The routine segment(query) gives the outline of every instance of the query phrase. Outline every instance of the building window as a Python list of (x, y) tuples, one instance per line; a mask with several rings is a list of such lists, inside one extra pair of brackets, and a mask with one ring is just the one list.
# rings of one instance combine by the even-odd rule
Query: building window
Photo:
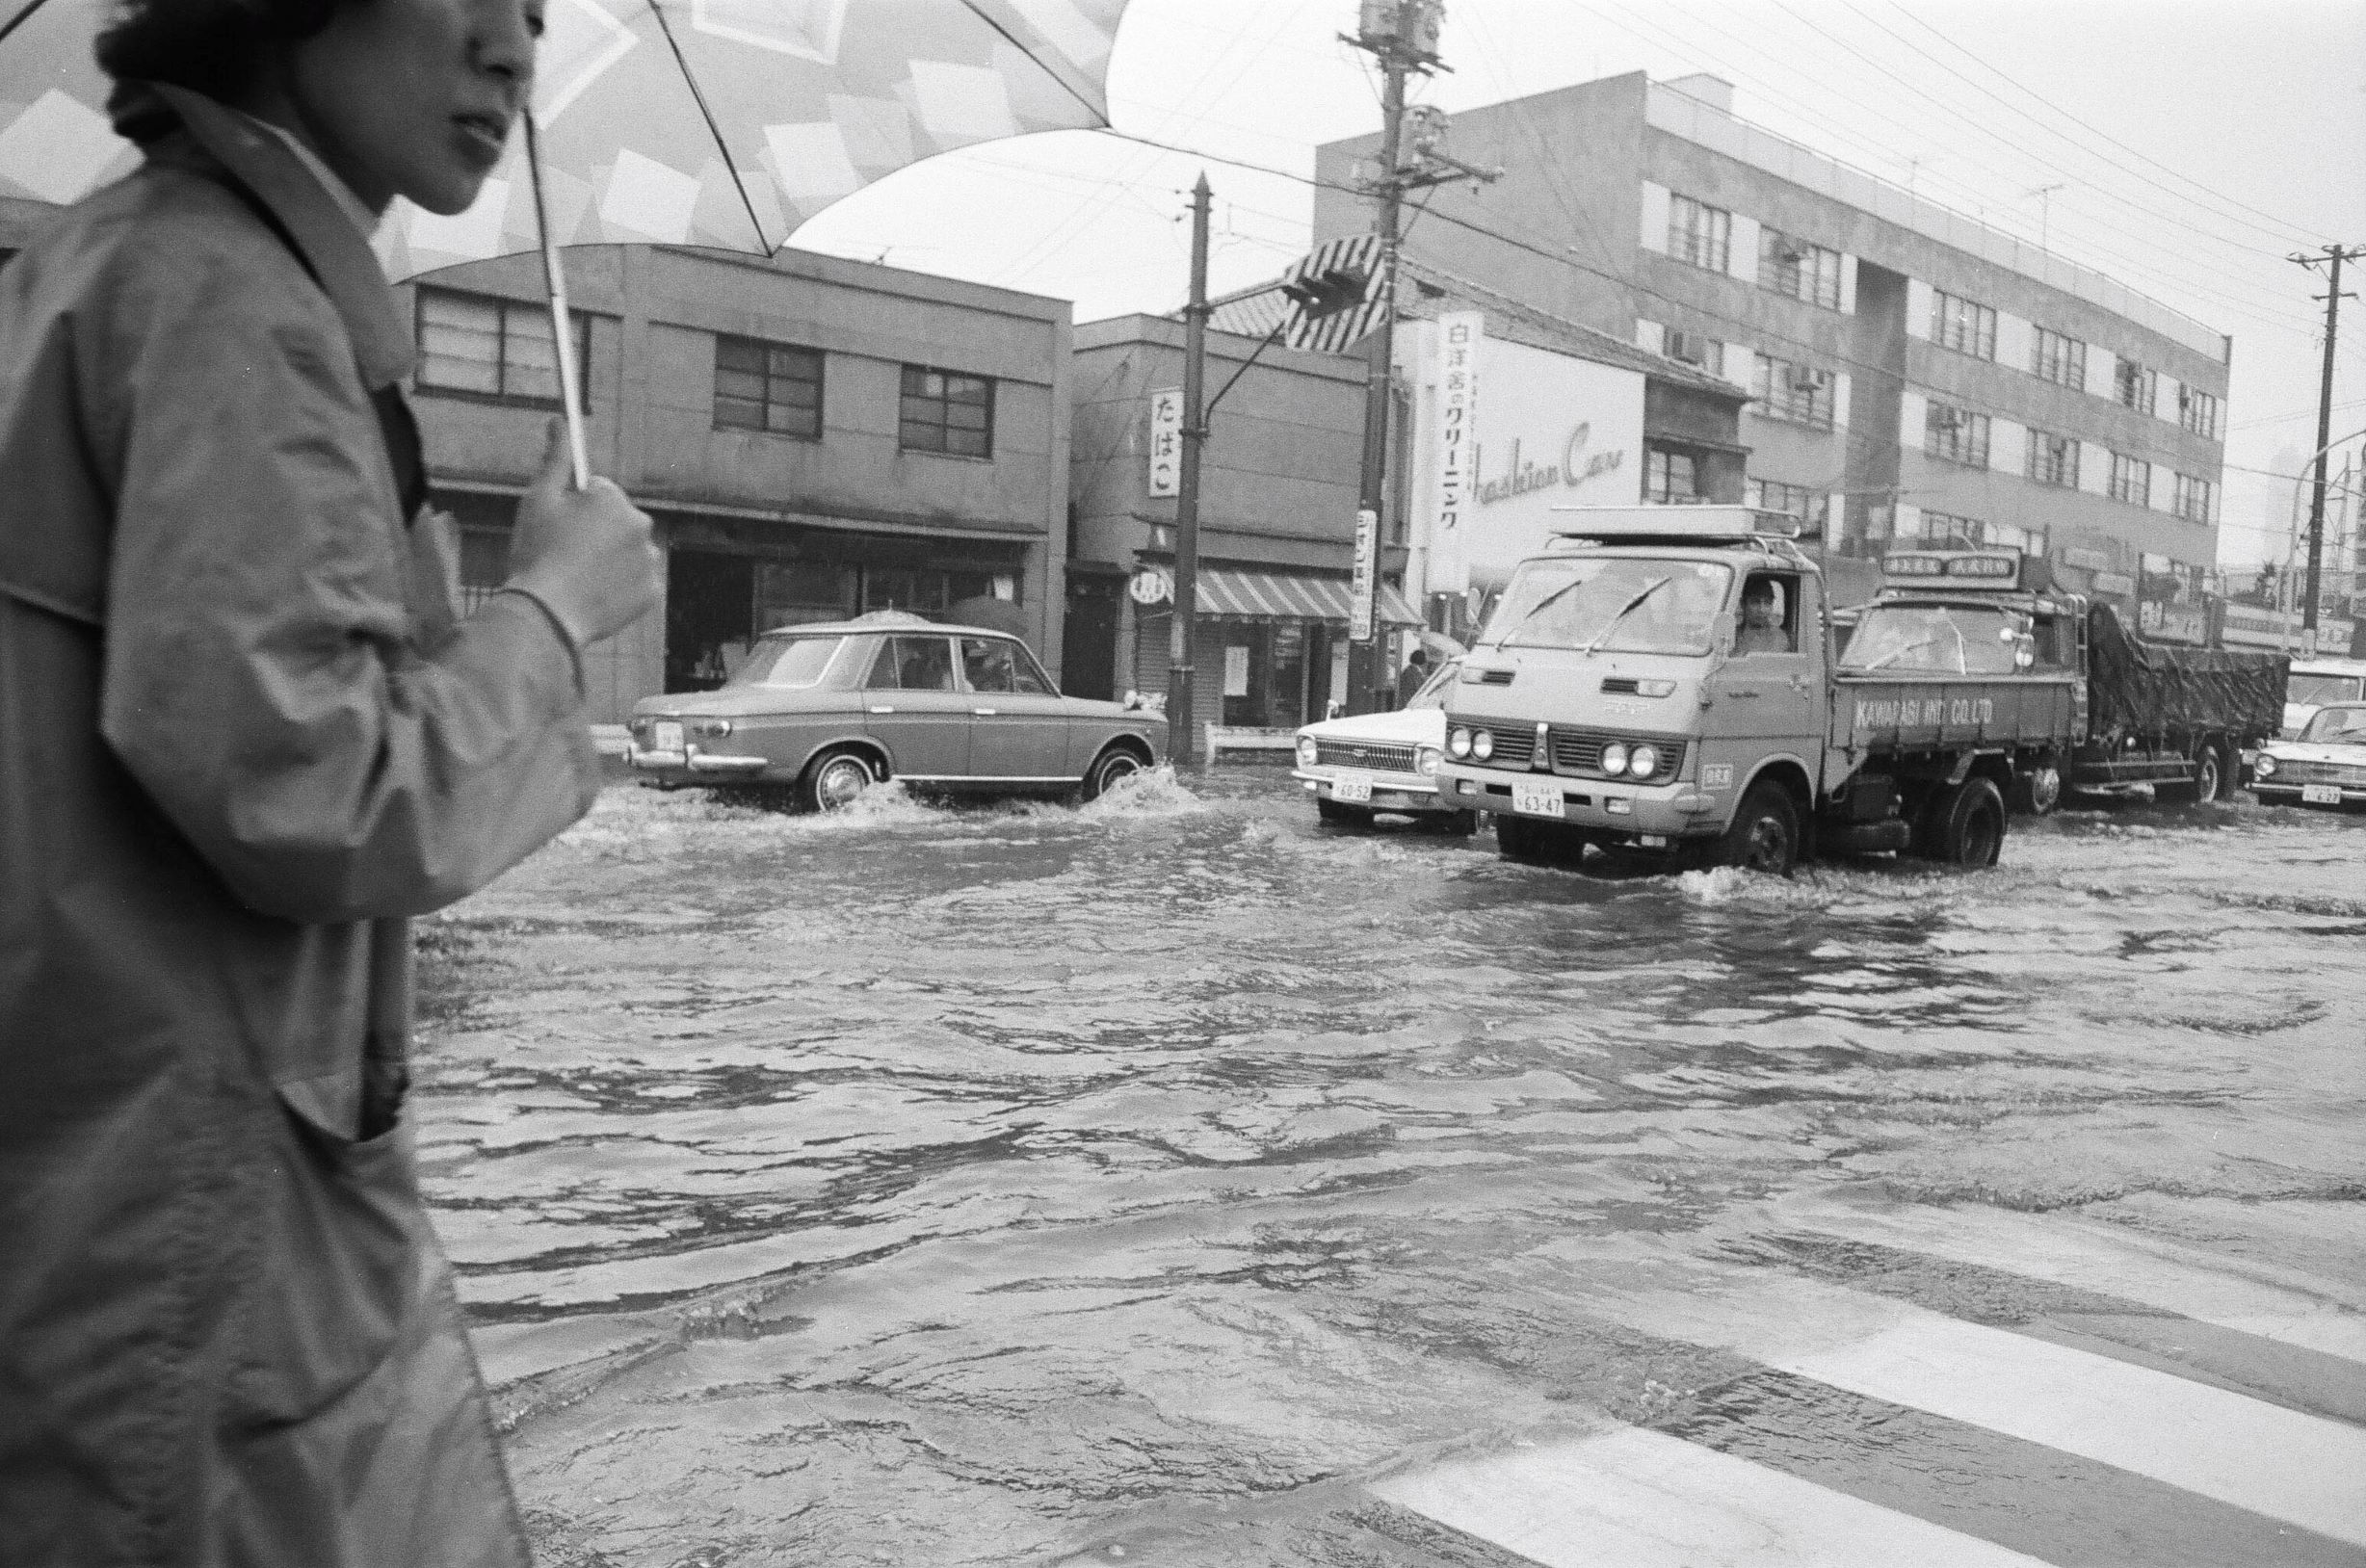
[(1839, 309), (1841, 301), (1841, 253), (1771, 228), (1761, 228), (1758, 278), (1760, 286), (1827, 308)]
[(1996, 312), (1990, 307), (1934, 290), (1932, 338), (1938, 346), (1992, 361), (1995, 353)]
[(2129, 360), (2122, 359), (2117, 362), (2115, 374), (2115, 398), (2123, 405), (2146, 415), (2154, 414), (2158, 379), (2157, 373)]
[(860, 594), (862, 611), (902, 610), (924, 614), (942, 614), (963, 599), (991, 598), (1017, 603), (1021, 585), (1015, 574), (983, 569), (914, 567), (864, 567), (861, 573)]
[(899, 443), (902, 449), (975, 457), (991, 457), (994, 386), (992, 379), (945, 373), (909, 365), (903, 367)]
[(2172, 498), (2173, 514), (2188, 521), (2206, 523), (2211, 520), (2214, 483), (2180, 472), (2174, 475)]
[(2035, 329), (2031, 372), (2038, 378), (2082, 391), (2086, 383), (2086, 343), (2062, 333), (2039, 327)]
[(1683, 196), (1670, 196), (1669, 251), (1672, 258), (1721, 274), (1728, 270), (1731, 214)]
[(2220, 439), (2222, 404), (2217, 396), (2190, 387), (2181, 387), (2179, 394), (2180, 426), (2185, 430), (2210, 439)]
[(1703, 499), (1699, 489), (1696, 463), (1693, 454), (1655, 447), (1646, 447), (1644, 500), (1651, 503), (1671, 504), (1696, 503)]
[(2112, 465), (2109, 492), (2112, 499), (2139, 506), (2149, 506), (2151, 465), (2148, 461), (2115, 453), (2112, 457)]
[(1985, 467), (1989, 454), (1990, 417), (1933, 401), (1927, 405), (1925, 455), (1977, 467)]
[(1664, 350), (1666, 357), (1699, 368), (1714, 376), (1722, 377), (1724, 345), (1721, 341), (1708, 338), (1696, 332), (1684, 332), (1670, 328), (1665, 333)]
[(4, 267), (18, 253), (17, 249), (9, 248), (0, 248), (0, 267)]
[(2073, 436), (2057, 434), (2032, 428), (2028, 430), (2027, 477), (2039, 483), (2068, 488), (2077, 488), (2078, 482), (2080, 442)]
[[(416, 294), (415, 332), (418, 354), (417, 383), (421, 390), (556, 407), (560, 405), (559, 374), (549, 312), (547, 306), (423, 286)], [(580, 402), (589, 409), (590, 317), (579, 312), (571, 313)]]
[(718, 428), (749, 429), (816, 440), (821, 434), (824, 355), (816, 351), (748, 338), (718, 335), (716, 341), (713, 424)]
[(1753, 479), (1748, 483), (1749, 504), (1764, 510), (1788, 513), (1801, 519), (1802, 531), (1810, 534), (1820, 532), (1827, 519), (1829, 497), (1826, 492), (1774, 481)]
[(1757, 354), (1753, 374), (1753, 393), (1762, 403), (1760, 413), (1827, 431), (1832, 427), (1834, 411), (1833, 379), (1829, 372), (1805, 365)]

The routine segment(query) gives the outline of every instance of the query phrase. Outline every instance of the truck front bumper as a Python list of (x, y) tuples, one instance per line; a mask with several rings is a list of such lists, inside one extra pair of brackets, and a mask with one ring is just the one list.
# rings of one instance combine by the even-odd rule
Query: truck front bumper
[[(1689, 839), (1710, 836), (1724, 829), (1720, 800), (1684, 780), (1659, 785), (1626, 784), (1521, 770), (1494, 770), (1450, 761), (1441, 767), (1437, 780), (1442, 802), (1458, 809), (1474, 809), (1543, 822), (1558, 822), (1593, 833), (1629, 838)], [(1558, 790), (1561, 813), (1521, 810), (1515, 806), (1515, 786)]]

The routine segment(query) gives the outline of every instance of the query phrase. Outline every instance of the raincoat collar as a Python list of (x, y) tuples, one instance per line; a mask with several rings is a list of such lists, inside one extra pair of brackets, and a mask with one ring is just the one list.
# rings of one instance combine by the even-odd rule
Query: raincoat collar
[(416, 352), (411, 330), (365, 236), (296, 148), (248, 118), (190, 90), (165, 84), (147, 84), (198, 147), (214, 159), (271, 214), (336, 309), (350, 337), (364, 385), (375, 391), (400, 381), (412, 371)]

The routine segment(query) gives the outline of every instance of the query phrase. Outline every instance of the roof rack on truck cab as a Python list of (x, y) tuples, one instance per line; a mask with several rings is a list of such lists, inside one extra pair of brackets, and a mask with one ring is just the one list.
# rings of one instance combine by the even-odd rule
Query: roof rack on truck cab
[(1748, 545), (1778, 552), (1795, 551), (1801, 529), (1799, 518), (1789, 513), (1738, 505), (1661, 505), (1555, 507), (1550, 510), (1567, 520), (1554, 525), (1555, 542), (1634, 545)]

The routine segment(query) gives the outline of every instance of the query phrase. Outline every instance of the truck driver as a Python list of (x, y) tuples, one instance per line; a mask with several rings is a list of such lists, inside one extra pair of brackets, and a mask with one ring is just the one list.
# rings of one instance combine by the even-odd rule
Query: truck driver
[(1742, 597), (1743, 623), (1736, 635), (1734, 652), (1736, 657), (1766, 653), (1788, 653), (1794, 651), (1789, 635), (1783, 625), (1777, 587), (1771, 577), (1757, 575), (1747, 579)]

